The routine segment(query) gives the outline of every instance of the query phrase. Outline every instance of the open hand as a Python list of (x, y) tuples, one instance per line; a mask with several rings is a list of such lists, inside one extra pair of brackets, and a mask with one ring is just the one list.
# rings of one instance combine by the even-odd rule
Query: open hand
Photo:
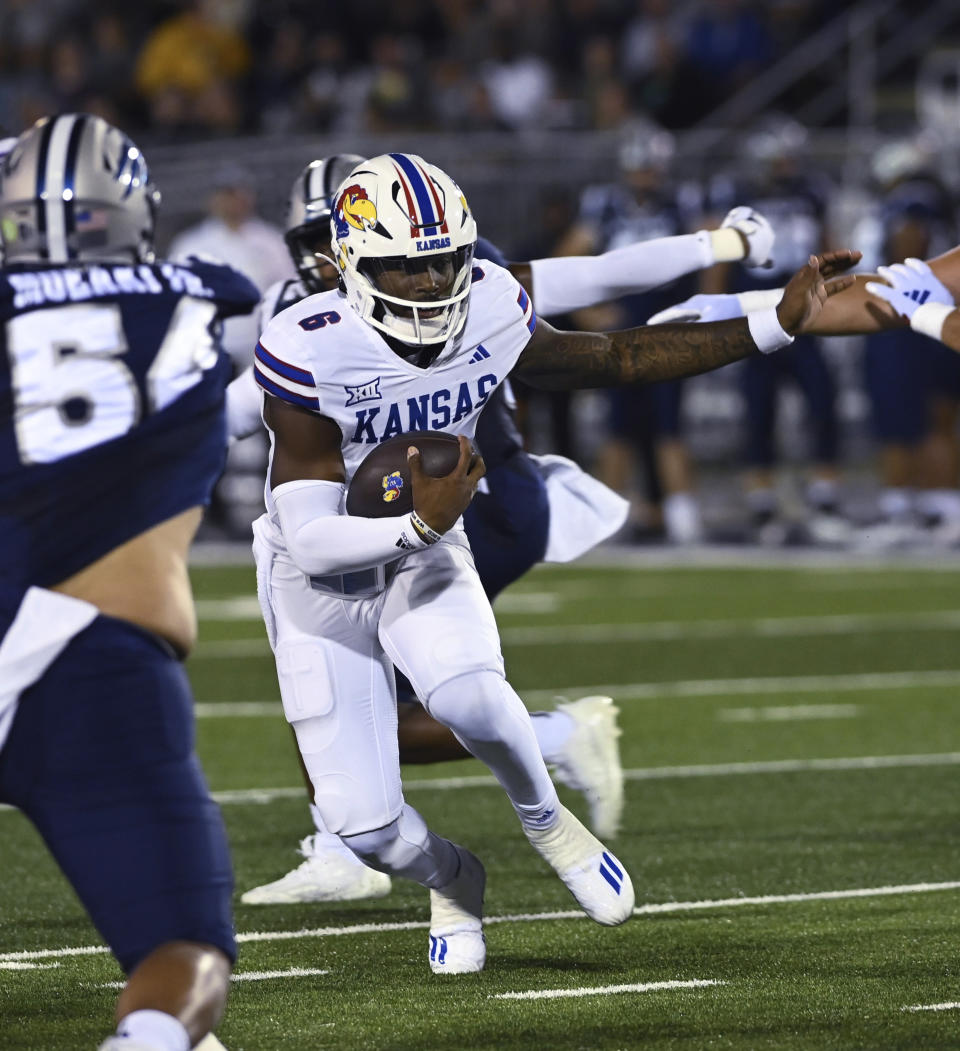
[(429, 527), (441, 534), (450, 529), (472, 500), (479, 482), (485, 473), (485, 463), (465, 436), (459, 435), (458, 439), (460, 446), (460, 456), (456, 466), (447, 476), (433, 477), (423, 471), (419, 452), (415, 446), (410, 446), (407, 455), (411, 477), (414, 507), (418, 514)]
[(810, 256), (809, 262), (792, 276), (776, 309), (781, 327), (790, 335), (801, 334), (814, 323), (827, 299), (854, 284), (854, 277), (844, 273), (859, 262), (862, 256), (859, 251), (843, 249)]

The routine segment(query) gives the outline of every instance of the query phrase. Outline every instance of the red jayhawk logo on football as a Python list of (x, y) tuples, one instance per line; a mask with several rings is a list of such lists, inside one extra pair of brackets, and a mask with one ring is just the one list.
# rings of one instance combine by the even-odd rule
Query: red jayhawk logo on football
[(372, 229), (377, 225), (377, 210), (374, 202), (369, 199), (366, 189), (358, 184), (352, 184), (344, 189), (338, 199), (334, 214), (337, 236), (341, 239), (349, 235), (351, 227), (357, 230)]

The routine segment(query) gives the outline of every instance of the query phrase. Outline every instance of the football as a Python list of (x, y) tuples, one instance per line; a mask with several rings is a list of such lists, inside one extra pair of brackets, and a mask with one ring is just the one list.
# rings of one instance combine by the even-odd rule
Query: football
[(349, 515), (374, 518), (400, 516), (409, 513), (413, 508), (412, 488), (406, 450), (412, 445), (419, 449), (424, 473), (434, 477), (446, 476), (455, 468), (459, 459), (459, 444), (456, 435), (435, 431), (413, 431), (386, 440), (370, 452), (361, 463), (352, 477), (347, 491), (346, 510)]

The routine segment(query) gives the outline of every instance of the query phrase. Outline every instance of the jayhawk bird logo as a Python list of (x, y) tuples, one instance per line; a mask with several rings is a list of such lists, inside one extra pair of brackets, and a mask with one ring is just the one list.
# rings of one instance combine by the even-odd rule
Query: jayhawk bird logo
[(382, 482), (383, 493), (382, 498), (384, 502), (392, 502), (400, 496), (404, 484), (403, 479), (399, 471), (395, 471), (390, 474), (383, 477)]
[(338, 238), (347, 237), (351, 227), (357, 230), (372, 229), (377, 225), (377, 210), (375, 204), (368, 199), (367, 191), (356, 183), (344, 189), (338, 200), (335, 211), (335, 221)]

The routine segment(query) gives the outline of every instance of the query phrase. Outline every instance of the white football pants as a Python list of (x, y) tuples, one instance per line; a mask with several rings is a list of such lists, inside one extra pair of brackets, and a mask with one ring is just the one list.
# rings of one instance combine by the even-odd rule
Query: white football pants
[(259, 540), (254, 543), (259, 591), (275, 656), (284, 711), (297, 736), (299, 748), (315, 790), (315, 803), (328, 829), (344, 837), (384, 828), (399, 819), (404, 806), (400, 777), (393, 665), (405, 674), (434, 717), (445, 724), (491, 769), (521, 815), (535, 815), (555, 802), (555, 793), (524, 705), (504, 679), (503, 659), (494, 615), (480, 583), (463, 533), (455, 532), (436, 545), (405, 557), (384, 592), (367, 599), (345, 599), (315, 591), (287, 555), (278, 553)]

